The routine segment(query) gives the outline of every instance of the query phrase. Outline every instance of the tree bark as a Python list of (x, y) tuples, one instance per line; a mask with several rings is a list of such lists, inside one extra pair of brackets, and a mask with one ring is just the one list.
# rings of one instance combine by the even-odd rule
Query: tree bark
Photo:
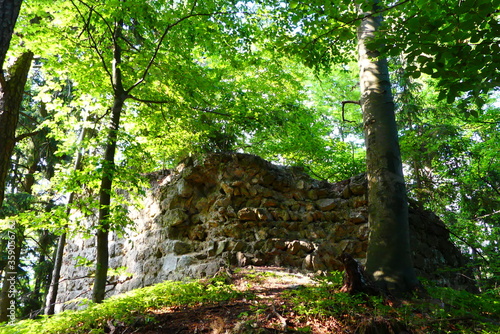
[(9, 239), (8, 246), (8, 262), (6, 267), (4, 270), (4, 275), (2, 283), (2, 288), (0, 294), (0, 323), (5, 322), (9, 322), (16, 319), (9, 317), (13, 314), (15, 317), (16, 299), (17, 293), (16, 288), (18, 269), (20, 261), (20, 256), (22, 244), (24, 240), (24, 230), (16, 224), (13, 231), (9, 233), (9, 237), (13, 235), (14, 239)]
[(115, 156), (121, 115), (127, 95), (123, 87), (120, 66), (122, 61), (121, 56), (122, 50), (118, 42), (120, 38), (123, 24), (120, 20), (115, 26), (113, 65), (113, 82), (114, 96), (110, 126), (109, 125), (106, 147), (103, 161), (101, 182), (99, 194), (99, 208), (98, 223), (96, 237), (97, 241), (96, 252), (96, 267), (92, 298), (94, 302), (99, 303), (103, 301), (105, 297), (105, 290), (107, 282), (107, 275), (109, 258), (108, 249), (108, 238), (110, 226), (110, 212), (112, 185), (115, 168)]
[(0, 69), (4, 69), (3, 68), (7, 52), (9, 48), (15, 25), (21, 8), (22, 0), (0, 0)]
[[(44, 315), (50, 315), (54, 314), (59, 285), (60, 274), (63, 260), (64, 251), (67, 235), (65, 231), (59, 237), (57, 246), (54, 257), (54, 266), (48, 291), (45, 302)], [(82, 150), (79, 150), (76, 156), (74, 164), (74, 170), (76, 171), (81, 170), (82, 166), (83, 154)], [(68, 199), (66, 214), (68, 220), (71, 212), (71, 206), (74, 201), (75, 193), (71, 192)], [(79, 147), (83, 142), (89, 130), (88, 128), (84, 127), (78, 139), (77, 146)], [(68, 225), (63, 229), (66, 230)]]
[(5, 184), (10, 168), (10, 160), (16, 141), (15, 135), (19, 117), (20, 108), (24, 93), (24, 89), (31, 64), (33, 56), (33, 52), (24, 52), (16, 61), (10, 70), (10, 78), (7, 80), (0, 80), (0, 171), (0, 208), (3, 202), (5, 193)]
[(368, 44), (381, 24), (382, 18), (376, 14), (378, 0), (370, 0), (366, 3), (372, 4), (372, 11), (361, 13), (364, 17), (358, 32), (358, 58), (360, 70), (361, 104), (363, 115), (366, 148), (367, 152), (366, 160), (368, 184), (368, 202), (370, 233), (367, 254), (366, 272), (374, 278), (377, 285), (395, 295), (405, 294), (415, 288), (419, 284), (413, 268), (409, 237), (408, 206), (405, 183), (403, 175), (401, 157), (394, 111), (394, 102), (391, 90), (387, 61), (379, 56), (377, 51), (370, 48)]
[[(14, 138), (18, 115), (15, 111), (19, 108), (10, 109), (11, 105), (7, 100), (10, 95), (17, 95), (16, 92), (10, 93), (12, 85), (7, 83), (3, 71), (3, 67), (10, 44), (17, 19), (21, 8), (22, 0), (0, 0), (0, 207), (2, 206), (5, 192), (5, 182), (10, 163), (10, 159), (15, 142)], [(12, 126), (14, 126), (14, 136), (12, 133)], [(18, 59), (18, 62), (22, 65), (22, 60)], [(25, 89), (23, 83), (21, 89)]]
[(379, 295), (383, 295), (382, 291), (375, 286), (371, 280), (371, 278), (367, 276), (361, 265), (348, 253), (344, 253), (338, 258), (342, 263), (344, 267), (344, 280), (343, 285), (340, 291), (350, 294), (356, 294), (363, 293), (374, 296)]
[(114, 103), (112, 113), (112, 118), (108, 134), (107, 143), (104, 157), (101, 182), (99, 196), (99, 207), (98, 224), (96, 236), (97, 241), (96, 252), (96, 269), (92, 297), (93, 302), (99, 303), (104, 300), (107, 281), (108, 262), (109, 258), (108, 249), (108, 238), (110, 226), (110, 212), (112, 185), (115, 165), (114, 160), (116, 149), (120, 118), (125, 99), (125, 95), (114, 97)]

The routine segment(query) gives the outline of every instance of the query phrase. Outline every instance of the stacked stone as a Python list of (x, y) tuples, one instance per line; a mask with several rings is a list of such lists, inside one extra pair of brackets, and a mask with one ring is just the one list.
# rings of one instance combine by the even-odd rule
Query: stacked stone
[[(313, 271), (326, 271), (341, 270), (342, 266), (337, 257), (345, 251), (362, 261), (366, 256), (369, 229), (367, 219), (366, 180), (364, 174), (333, 184), (312, 179), (299, 168), (276, 166), (256, 156), (244, 154), (228, 153), (208, 155), (197, 159), (188, 159), (173, 170), (149, 175), (153, 187), (144, 201), (144, 208), (138, 211), (128, 208), (135, 227), (122, 237), (113, 233), (110, 243), (110, 264), (111, 268), (126, 267), (131, 276), (111, 277), (117, 283), (109, 295), (160, 282), (169, 279), (176, 280), (214, 275), (221, 266), (268, 266), (273, 265)], [(450, 241), (448, 233), (438, 218), (413, 205), (410, 213), (415, 266), (419, 274), (451, 284), (450, 277), (436, 272), (439, 267), (463, 265), (464, 259)], [(74, 267), (77, 256), (95, 260), (94, 240), (76, 238), (68, 244), (63, 274), (66, 278), (83, 277), (90, 273), (93, 267)], [(91, 284), (90, 279), (64, 281), (58, 302), (62, 303), (78, 296), (88, 297)]]

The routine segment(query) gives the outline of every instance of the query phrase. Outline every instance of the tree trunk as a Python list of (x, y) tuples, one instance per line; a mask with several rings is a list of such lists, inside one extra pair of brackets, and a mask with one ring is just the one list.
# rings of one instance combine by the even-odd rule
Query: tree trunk
[(106, 150), (105, 152), (102, 171), (102, 176), (99, 195), (99, 209), (97, 233), (96, 235), (97, 241), (97, 246), (96, 269), (93, 289), (92, 300), (97, 303), (103, 302), (105, 295), (105, 290), (107, 281), (108, 261), (108, 237), (110, 225), (110, 210), (112, 186), (115, 165), (114, 160), (116, 149), (120, 118), (125, 99), (125, 95), (114, 97), (114, 103), (112, 113), (112, 118), (108, 134)]
[(55, 304), (58, 292), (59, 282), (65, 244), (66, 242), (66, 233), (63, 233), (59, 238), (57, 248), (55, 254), (54, 267), (49, 288), (45, 302), (44, 315), (50, 315), (54, 314)]
[[(11, 157), (16, 141), (15, 135), (18, 121), (20, 108), (24, 93), (24, 89), (33, 56), (32, 52), (26, 52), (18, 58), (13, 66), (10, 70), (10, 77), (6, 81), (2, 73), (0, 73), (1, 80), (0, 81), (0, 208), (3, 203), (5, 191), (5, 184), (10, 168), (10, 163)], [(15, 307), (15, 292), (11, 289), (15, 289), (16, 280), (22, 241), (22, 234), (18, 234), (14, 242), (15, 248), (9, 256), (13, 259), (5, 268), (0, 301), (0, 322), (4, 322), (8, 320), (11, 313), (10, 307)], [(4, 4), (0, 0), (0, 5)]]
[(10, 70), (10, 77), (7, 81), (1, 74), (2, 79), (0, 83), (0, 208), (3, 202), (5, 191), (5, 184), (10, 168), (10, 160), (16, 141), (15, 135), (19, 117), (20, 108), (24, 93), (24, 89), (31, 64), (33, 56), (33, 52), (24, 52), (16, 61)]
[(366, 148), (367, 152), (366, 161), (367, 167), (370, 234), (367, 255), (366, 270), (380, 287), (396, 295), (407, 293), (417, 286), (418, 282), (413, 268), (409, 238), (408, 206), (394, 111), (394, 102), (392, 96), (387, 62), (385, 58), (380, 58), (377, 51), (369, 49), (367, 44), (374, 36), (375, 32), (381, 24), (382, 18), (376, 14), (372, 15), (377, 9), (377, 0), (369, 0), (374, 5), (371, 13), (362, 13), (364, 18), (358, 32), (358, 45), (360, 74), (361, 104), (363, 115)]
[(22, 0), (0, 0), (0, 69), (3, 69), (3, 67), (7, 52), (9, 48), (15, 25), (21, 8)]
[(16, 299), (17, 295), (16, 288), (18, 269), (20, 261), (20, 256), (23, 240), (24, 242), (24, 231), (21, 227), (16, 225), (11, 233), (9, 231), (9, 238), (7, 244), (8, 260), (7, 265), (4, 269), (4, 274), (0, 296), (0, 323), (5, 322), (12, 322), (15, 320), (16, 306)]
[(107, 282), (107, 276), (109, 256), (108, 251), (108, 238), (110, 226), (110, 210), (112, 186), (115, 166), (114, 162), (121, 114), (123, 109), (124, 103), (127, 98), (127, 94), (123, 88), (121, 71), (119, 67), (121, 63), (121, 48), (118, 42), (120, 38), (123, 24), (120, 20), (115, 26), (114, 37), (113, 78), (114, 99), (113, 104), (111, 120), (107, 138), (106, 147), (102, 169), (102, 175), (99, 196), (99, 210), (97, 232), (96, 237), (97, 241), (96, 252), (96, 269), (92, 297), (92, 301), (99, 303), (103, 301), (105, 297), (105, 290)]
[[(10, 159), (15, 142), (14, 137), (17, 124), (18, 115), (17, 108), (10, 109), (15, 105), (6, 100), (14, 101), (14, 97), (9, 98), (9, 96), (17, 96), (18, 91), (12, 92), (9, 91), (16, 87), (15, 81), (23, 81), (18, 78), (12, 76), (11, 83), (7, 83), (3, 71), (3, 67), (14, 29), (19, 13), (21, 6), (22, 0), (0, 0), (0, 209), (3, 203), (5, 190), (5, 183), (10, 163)], [(16, 61), (22, 69), (25, 54)], [(22, 84), (22, 91), (24, 88), (24, 84)]]
[[(46, 298), (44, 313), (46, 315), (50, 315), (54, 314), (59, 284), (60, 275), (67, 235), (64, 231), (59, 238), (54, 258), (54, 266), (50, 284)], [(76, 156), (74, 167), (75, 171), (81, 170), (82, 166), (83, 153), (80, 149)], [(66, 214), (68, 220), (71, 212), (71, 206), (73, 203), (75, 194), (73, 191), (69, 196), (67, 205)], [(77, 145), (79, 146), (83, 143), (89, 128), (84, 127), (78, 139)], [(66, 230), (68, 225), (63, 229)]]

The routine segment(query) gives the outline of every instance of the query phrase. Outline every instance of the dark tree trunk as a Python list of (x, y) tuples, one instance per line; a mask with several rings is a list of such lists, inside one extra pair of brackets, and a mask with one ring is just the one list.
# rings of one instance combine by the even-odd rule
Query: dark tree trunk
[(26, 52), (20, 56), (10, 70), (10, 77), (6, 80), (0, 80), (0, 158), (0, 208), (3, 202), (5, 191), (5, 184), (10, 168), (10, 163), (11, 157), (16, 141), (15, 135), (19, 117), (20, 108), (24, 93), (24, 89), (34, 53)]
[(8, 246), (8, 261), (7, 265), (4, 269), (4, 275), (2, 283), (2, 288), (0, 294), (0, 323), (5, 322), (11, 322), (15, 320), (12, 315), (15, 317), (16, 300), (17, 295), (16, 292), (16, 288), (18, 269), (20, 261), (20, 256), (23, 240), (24, 242), (24, 230), (19, 226), (15, 226), (14, 231), (9, 233), (9, 237), (13, 235), (13, 239), (9, 239)]
[(360, 101), (363, 112), (365, 139), (367, 154), (366, 160), (367, 168), (370, 234), (367, 255), (366, 270), (380, 287), (389, 291), (396, 296), (410, 291), (418, 285), (412, 262), (409, 237), (408, 206), (405, 183), (403, 175), (401, 157), (394, 111), (394, 103), (392, 95), (387, 62), (384, 58), (380, 58), (378, 52), (367, 47), (367, 43), (371, 40), (381, 23), (382, 17), (371, 14), (377, 11), (377, 0), (369, 0), (373, 5), (373, 12), (363, 13), (364, 18), (358, 31), (358, 44), (360, 75), (361, 97)]
[[(20, 56), (10, 70), (10, 77), (6, 81), (2, 73), (0, 73), (1, 80), (0, 81), (0, 208), (3, 202), (5, 191), (5, 182), (10, 169), (10, 163), (11, 157), (16, 141), (15, 135), (18, 121), (20, 108), (24, 93), (24, 89), (33, 56), (32, 52), (27, 52)], [(14, 288), (17, 278), (17, 273), (23, 236), (19, 233), (15, 239), (15, 249), (12, 254), (13, 258), (11, 263), (4, 270), (4, 277), (1, 294), (0, 303), (0, 322), (7, 322), (10, 311), (11, 302), (15, 302), (11, 288)]]
[(58, 292), (59, 282), (65, 244), (66, 244), (66, 233), (64, 233), (59, 237), (57, 247), (55, 253), (54, 267), (48, 291), (45, 302), (44, 314), (49, 315), (54, 315), (55, 304)]
[[(0, 207), (2, 206), (5, 192), (5, 183), (9, 168), (12, 151), (15, 143), (14, 138), (18, 115), (15, 107), (16, 103), (12, 103), (19, 95), (18, 89), (16, 89), (16, 81), (23, 85), (20, 90), (24, 90), (25, 81), (22, 83), (22, 73), (13, 77), (7, 83), (3, 71), (3, 67), (10, 44), (17, 19), (21, 8), (22, 0), (0, 0)], [(23, 57), (30, 57), (25, 54), (18, 61), (19, 67), (23, 67), (25, 60)], [(22, 93), (20, 98), (22, 100)]]
[(341, 292), (352, 294), (364, 293), (368, 295), (382, 295), (383, 292), (375, 286), (373, 281), (371, 279), (365, 272), (361, 265), (348, 253), (343, 253), (339, 259), (344, 265), (344, 278), (343, 287), (341, 288)]
[(121, 115), (127, 95), (123, 87), (120, 66), (122, 62), (121, 56), (122, 50), (118, 42), (120, 38), (122, 31), (123, 22), (117, 22), (115, 28), (114, 35), (113, 79), (114, 96), (111, 120), (109, 126), (105, 152), (103, 162), (102, 175), (99, 196), (99, 208), (98, 223), (96, 237), (97, 244), (96, 249), (96, 269), (92, 297), (92, 301), (99, 303), (104, 300), (107, 281), (108, 264), (109, 260), (108, 247), (108, 238), (111, 221), (110, 210), (113, 178), (115, 171), (115, 156)]
[(107, 281), (108, 261), (109, 257), (108, 250), (108, 238), (110, 226), (110, 212), (112, 185), (115, 165), (114, 160), (116, 149), (120, 118), (125, 99), (125, 95), (120, 96), (115, 96), (112, 114), (112, 118), (108, 134), (107, 143), (103, 164), (102, 175), (99, 197), (99, 209), (97, 233), (96, 235), (97, 241), (97, 249), (96, 268), (92, 299), (94, 302), (99, 303), (103, 301), (105, 296), (105, 290)]
[[(64, 251), (67, 235), (65, 231), (59, 237), (57, 246), (54, 257), (54, 265), (51, 280), (45, 302), (44, 314), (49, 315), (54, 314), (59, 285), (60, 274), (63, 260)], [(79, 150), (76, 156), (74, 166), (75, 172), (82, 169), (83, 152)], [(66, 217), (69, 218), (71, 211), (71, 206), (74, 201), (75, 193), (73, 192), (69, 195), (66, 212)], [(88, 128), (83, 128), (78, 140), (78, 145), (82, 144), (88, 132)], [(66, 224), (65, 229), (66, 231), (67, 226)]]
[(22, 0), (0, 0), (0, 69), (4, 69), (3, 68), (7, 52), (9, 48), (15, 25), (21, 8)]

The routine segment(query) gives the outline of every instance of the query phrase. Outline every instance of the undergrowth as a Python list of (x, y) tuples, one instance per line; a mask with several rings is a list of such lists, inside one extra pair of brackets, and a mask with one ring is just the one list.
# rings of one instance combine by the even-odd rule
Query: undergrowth
[[(363, 295), (354, 296), (339, 292), (342, 282), (342, 273), (334, 272), (330, 276), (318, 278), (315, 286), (304, 286), (283, 292), (281, 298), (286, 301), (278, 311), (296, 324), (292, 332), (301, 333), (312, 333), (312, 329), (305, 324), (313, 320), (317, 322), (333, 319), (343, 327), (343, 332), (368, 333), (367, 329), (380, 323), (389, 324), (390, 328), (415, 334), (440, 333), (476, 333), (487, 334), (500, 333), (500, 289), (490, 290), (481, 294), (476, 294), (439, 287), (426, 283), (428, 297), (404, 301), (391, 306), (382, 298)], [(113, 324), (121, 324), (132, 327), (143, 326), (157, 321), (153, 311), (176, 306), (187, 307), (221, 302), (244, 297), (248, 299), (250, 294), (237, 292), (225, 275), (214, 279), (188, 282), (166, 282), (150, 287), (135, 290), (125, 294), (107, 299), (101, 304), (91, 304), (83, 311), (66, 311), (51, 317), (21, 321), (12, 326), (0, 326), (0, 334), (26, 334), (55, 333), (59, 334), (106, 333)], [(241, 314), (241, 318), (253, 323), (251, 334), (255, 332), (259, 313), (268, 312), (269, 307), (255, 299), (248, 311)], [(248, 279), (257, 282), (272, 274), (257, 275), (250, 272)]]
[(393, 323), (397, 322), (398, 326), (408, 332), (417, 334), (432, 333), (476, 333), (487, 334), (500, 333), (500, 288), (477, 294), (436, 286), (426, 282), (427, 298), (403, 301), (397, 306), (389, 306), (387, 301), (380, 297), (374, 297), (361, 294), (353, 296), (339, 291), (342, 284), (342, 274), (337, 272), (330, 276), (320, 279), (317, 286), (294, 290), (286, 292), (294, 312), (303, 317), (303, 321), (312, 318), (320, 318), (333, 317), (357, 333), (363, 333), (362, 327), (368, 323), (380, 322)]
[(0, 325), (0, 334), (38, 334), (42, 333), (73, 334), (88, 333), (97, 334), (104, 333), (110, 322), (131, 325), (139, 323), (145, 324), (155, 320), (152, 315), (148, 315), (147, 311), (176, 306), (191, 306), (209, 303), (215, 303), (236, 298), (241, 294), (230, 285), (225, 283), (223, 276), (207, 281), (176, 282), (168, 281), (149, 287), (134, 290), (130, 292), (109, 298), (100, 304), (90, 303), (86, 309), (78, 311), (65, 311), (51, 317), (44, 316), (40, 319), (34, 320), (24, 320), (12, 325)]

